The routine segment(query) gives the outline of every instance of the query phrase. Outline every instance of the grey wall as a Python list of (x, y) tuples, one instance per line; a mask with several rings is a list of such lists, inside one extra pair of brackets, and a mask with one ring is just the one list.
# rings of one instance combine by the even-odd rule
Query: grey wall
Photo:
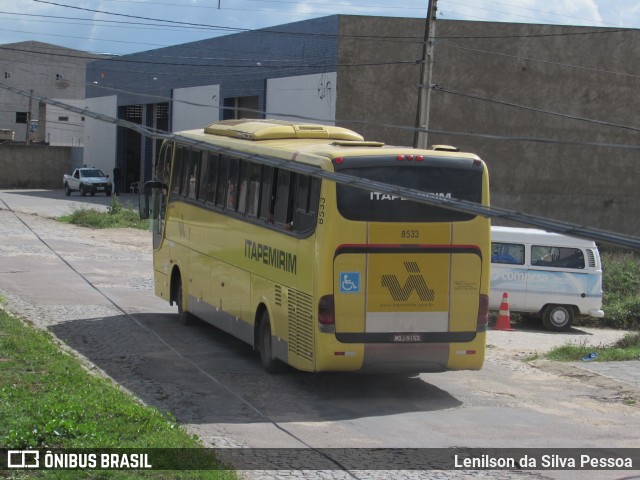
[(61, 189), (63, 175), (72, 171), (72, 147), (54, 147), (39, 145), (0, 145), (0, 188), (6, 189), (15, 188)]
[[(637, 146), (639, 131), (589, 122), (498, 104), (493, 100), (626, 126), (640, 128), (640, 97), (635, 93), (640, 73), (640, 32), (611, 29), (439, 20), (437, 24), (433, 82), (445, 89), (488, 99), (483, 100), (437, 91), (432, 94), (430, 130), (466, 133), (460, 136), (431, 134), (429, 144), (451, 144), (480, 155), (489, 166), (493, 205), (593, 227), (640, 236), (640, 151), (591, 145), (587, 142)], [(407, 63), (420, 58), (424, 21), (419, 19), (398, 19), (363, 17), (340, 17), (339, 65), (390, 61), (390, 65), (370, 67), (341, 66), (338, 70), (338, 119), (365, 119), (371, 122), (404, 125), (414, 125), (420, 66)], [(412, 144), (414, 134), (398, 129), (348, 123), (349, 127), (364, 133), (365, 137), (394, 144)], [(364, 37), (382, 34), (394, 37), (385, 42)], [(467, 134), (494, 135), (515, 140), (484, 138)], [(521, 140), (522, 138), (544, 139), (574, 144)]]
[[(367, 139), (376, 140), (399, 145), (413, 145), (413, 133), (410, 129), (415, 123), (416, 113), (417, 87), (420, 77), (420, 66), (414, 62), (421, 57), (424, 22), (418, 19), (354, 16), (340, 16), (339, 33), (336, 119), (338, 124), (359, 132)], [(385, 127), (380, 124), (407, 126), (408, 129)]]

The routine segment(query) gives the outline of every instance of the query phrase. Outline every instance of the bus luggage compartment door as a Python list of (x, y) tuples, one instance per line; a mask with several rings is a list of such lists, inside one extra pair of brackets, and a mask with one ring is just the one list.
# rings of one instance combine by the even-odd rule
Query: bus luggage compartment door
[(482, 268), (480, 251), (474, 248), (406, 246), (396, 247), (350, 246), (338, 251), (334, 260), (334, 281), (336, 336), (338, 340), (347, 343), (418, 343), (463, 342), (473, 340), (476, 332)]

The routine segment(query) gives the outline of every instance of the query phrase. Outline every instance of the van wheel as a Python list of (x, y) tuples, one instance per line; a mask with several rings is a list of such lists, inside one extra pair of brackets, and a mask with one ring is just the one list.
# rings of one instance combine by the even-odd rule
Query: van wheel
[(189, 325), (193, 323), (193, 318), (192, 314), (184, 309), (185, 301), (184, 302), (185, 292), (182, 283), (181, 277), (178, 277), (176, 285), (176, 301), (178, 308), (178, 318), (181, 323), (185, 325)]
[(552, 331), (564, 331), (570, 328), (574, 318), (574, 312), (572, 307), (561, 305), (549, 305), (544, 310), (542, 318), (545, 329)]
[(258, 346), (261, 364), (268, 373), (278, 373), (284, 371), (284, 364), (274, 357), (272, 349), (272, 342), (269, 313), (265, 311), (260, 322), (258, 342)]

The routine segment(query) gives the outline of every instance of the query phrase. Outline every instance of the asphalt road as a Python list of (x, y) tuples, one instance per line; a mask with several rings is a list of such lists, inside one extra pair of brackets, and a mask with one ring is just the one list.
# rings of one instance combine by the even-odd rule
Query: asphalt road
[[(170, 412), (191, 432), (199, 435), (206, 445), (218, 447), (341, 448), (359, 447), (428, 448), (442, 447), (523, 448), (637, 448), (640, 444), (640, 389), (637, 382), (638, 361), (620, 367), (636, 373), (634, 382), (612, 367), (613, 372), (597, 372), (596, 363), (557, 366), (546, 362), (522, 363), (522, 356), (570, 341), (596, 344), (617, 338), (624, 333), (577, 328), (565, 334), (553, 334), (533, 327), (519, 328), (514, 332), (490, 331), (485, 367), (479, 372), (453, 372), (414, 376), (391, 375), (311, 374), (290, 371), (282, 375), (266, 375), (250, 347), (202, 322), (188, 328), (176, 322), (175, 309), (153, 295), (150, 236), (147, 232), (125, 230), (99, 231), (56, 222), (50, 219), (91, 203), (105, 209), (112, 199), (105, 197), (65, 197), (61, 191), (0, 191), (0, 293), (12, 311), (49, 330), (94, 368), (105, 373), (146, 403)], [(553, 470), (530, 472), (462, 470), (392, 473), (387, 478), (473, 478), (582, 478), (585, 472)], [(322, 473), (321, 478), (376, 478), (384, 475), (383, 471), (356, 475), (352, 472), (331, 471)], [(588, 478), (622, 478), (633, 473), (626, 471), (588, 471)], [(252, 477), (301, 477), (300, 472), (253, 472), (246, 473)]]

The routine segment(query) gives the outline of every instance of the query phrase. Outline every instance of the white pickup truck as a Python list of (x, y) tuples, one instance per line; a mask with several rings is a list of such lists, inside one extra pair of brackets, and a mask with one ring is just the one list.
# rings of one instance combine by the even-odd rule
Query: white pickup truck
[(65, 174), (63, 178), (63, 184), (66, 196), (70, 196), (72, 191), (79, 191), (83, 197), (88, 193), (93, 197), (98, 191), (110, 196), (112, 192), (112, 184), (110, 178), (97, 168), (77, 168), (71, 175)]

